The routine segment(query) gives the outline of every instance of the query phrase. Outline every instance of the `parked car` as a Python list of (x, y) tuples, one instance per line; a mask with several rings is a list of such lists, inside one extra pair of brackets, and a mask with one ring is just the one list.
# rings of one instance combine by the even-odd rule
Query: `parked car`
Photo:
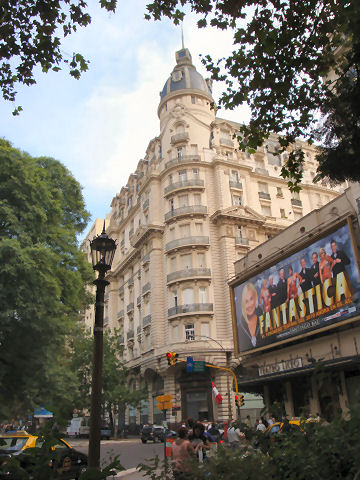
[(141, 440), (143, 444), (147, 443), (147, 441), (152, 441), (155, 443), (157, 440), (157, 435), (155, 434), (155, 430), (154, 430), (156, 426), (148, 425), (144, 425), (141, 431)]
[[(44, 438), (29, 434), (24, 431), (18, 431), (16, 432), (9, 432), (0, 436), (0, 479), (13, 480), (17, 480), (18, 476), (13, 467), (12, 462), (12, 457), (16, 457), (21, 468), (29, 472), (33, 471), (35, 462), (36, 456), (41, 454), (40, 450), (32, 450), (35, 448), (41, 448), (44, 443)], [(86, 470), (88, 462), (86, 455), (72, 448), (65, 440), (59, 439), (51, 447), (49, 454), (49, 460), (44, 468), (48, 468), (53, 470), (55, 478), (63, 480), (78, 479), (82, 473)]]
[(158, 436), (159, 440), (164, 443), (164, 439), (169, 438), (175, 438), (177, 437), (177, 433), (175, 431), (168, 429), (163, 428), (165, 427), (161, 427), (161, 431), (159, 431)]
[(90, 428), (90, 417), (76, 417), (72, 418), (69, 425), (66, 430), (66, 435), (70, 437), (87, 437), (89, 436)]
[(108, 426), (104, 425), (101, 428), (101, 438), (109, 440), (111, 436), (111, 430)]

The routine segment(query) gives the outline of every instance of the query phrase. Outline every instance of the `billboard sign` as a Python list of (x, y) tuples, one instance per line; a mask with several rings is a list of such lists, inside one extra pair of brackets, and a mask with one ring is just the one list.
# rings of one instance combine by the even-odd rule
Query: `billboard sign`
[(317, 240), (310, 245), (258, 274), (237, 285), (233, 286), (235, 349), (238, 353), (249, 352), (262, 347), (271, 346), (278, 342), (294, 338), (302, 334), (320, 329), (338, 323), (360, 314), (360, 290), (359, 275), (348, 225), (344, 225), (331, 233)]

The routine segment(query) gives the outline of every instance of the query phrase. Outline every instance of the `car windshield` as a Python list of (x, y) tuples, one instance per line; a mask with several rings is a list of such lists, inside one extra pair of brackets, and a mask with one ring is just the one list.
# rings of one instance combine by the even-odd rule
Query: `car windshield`
[(3, 437), (1, 438), (0, 439), (0, 450), (9, 451), (20, 451), (26, 443), (27, 442), (27, 438), (14, 437)]

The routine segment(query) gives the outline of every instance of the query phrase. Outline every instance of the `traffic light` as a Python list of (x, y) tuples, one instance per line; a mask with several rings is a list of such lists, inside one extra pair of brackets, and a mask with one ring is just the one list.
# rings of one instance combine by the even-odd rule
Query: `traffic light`
[(244, 405), (245, 404), (244, 399), (244, 395), (240, 394), (242, 395), (235, 395), (235, 402), (237, 408), (238, 406), (238, 408)]
[(244, 395), (240, 395), (240, 400), (239, 398), (240, 402), (240, 406), (243, 406), (245, 404), (244, 399)]
[(177, 365), (176, 364), (178, 360), (178, 354), (174, 352), (167, 352), (166, 356), (167, 356), (168, 365), (171, 366)]
[(237, 407), (241, 406), (239, 404), (239, 399), (238, 395), (235, 395), (235, 401), (236, 407)]

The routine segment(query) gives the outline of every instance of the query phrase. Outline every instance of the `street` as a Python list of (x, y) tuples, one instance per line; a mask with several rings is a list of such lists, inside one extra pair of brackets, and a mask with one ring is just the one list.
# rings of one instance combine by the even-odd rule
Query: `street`
[[(163, 443), (154, 443), (150, 442), (146, 444), (142, 444), (140, 437), (137, 438), (116, 440), (105, 440), (101, 441), (101, 464), (105, 465), (111, 461), (118, 454), (120, 462), (124, 467), (126, 469), (137, 467), (138, 464), (148, 459), (154, 458), (157, 454), (162, 460), (164, 455), (164, 447)], [(84, 453), (88, 454), (88, 439), (65, 439), (76, 449)]]

